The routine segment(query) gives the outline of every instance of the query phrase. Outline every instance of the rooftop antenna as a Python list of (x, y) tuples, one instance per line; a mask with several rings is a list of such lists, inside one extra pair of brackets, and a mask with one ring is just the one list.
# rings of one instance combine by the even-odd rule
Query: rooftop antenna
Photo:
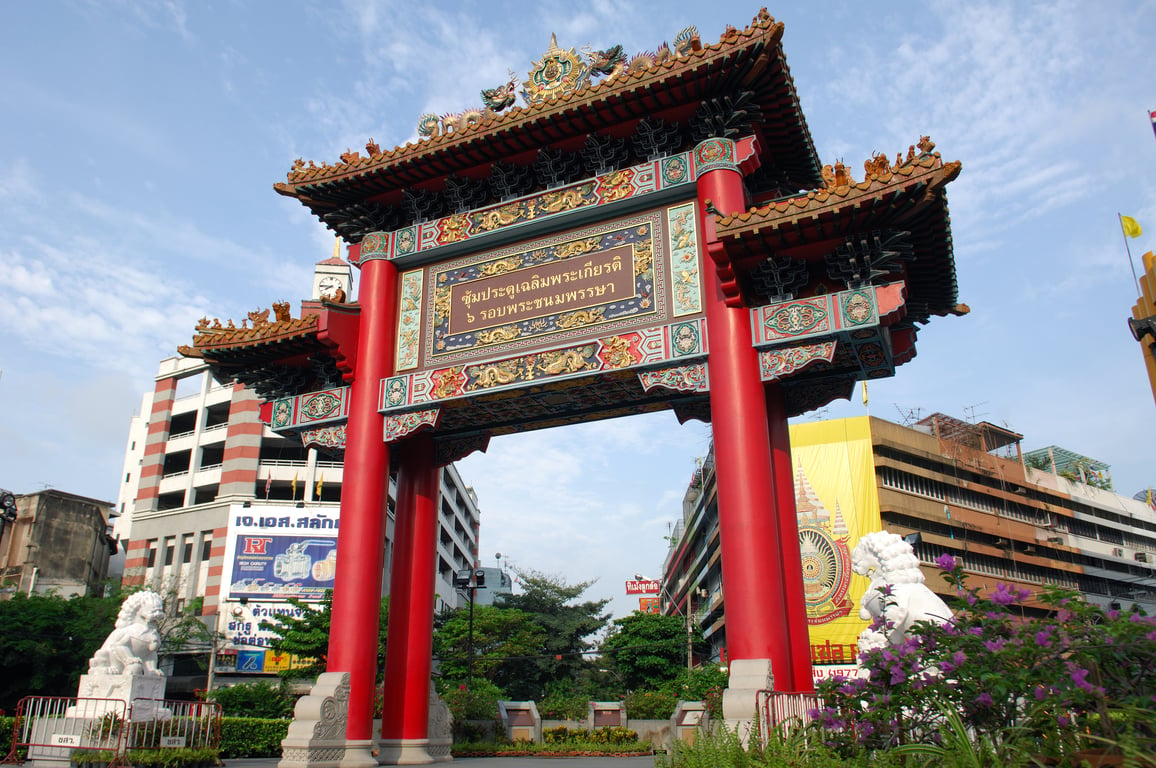
[(893, 404), (898, 412), (903, 426), (910, 427), (918, 421), (920, 417), (920, 413), (921, 409), (917, 407), (908, 409), (902, 408), (897, 404)]
[(990, 401), (982, 401), (970, 406), (965, 406), (963, 409), (966, 421), (972, 424), (975, 424), (977, 419), (987, 415), (986, 412), (976, 412), (978, 408), (988, 403)]

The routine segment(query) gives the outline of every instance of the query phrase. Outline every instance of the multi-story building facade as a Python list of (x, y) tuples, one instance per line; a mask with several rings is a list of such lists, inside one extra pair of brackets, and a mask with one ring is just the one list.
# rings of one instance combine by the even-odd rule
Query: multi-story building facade
[(16, 519), (0, 521), (0, 600), (14, 593), (52, 593), (64, 597), (103, 594), (110, 558), (117, 548), (111, 532), (113, 509), (111, 503), (51, 489), (16, 497)]
[[(1021, 434), (989, 423), (972, 424), (937, 413), (908, 427), (873, 418), (793, 425), (791, 434), (796, 463), (796, 493), (809, 617), (829, 621), (832, 613), (853, 623), (866, 579), (847, 573), (851, 551), (861, 533), (882, 528), (912, 541), (929, 586), (942, 596), (951, 593), (934, 562), (940, 554), (949, 553), (962, 563), (972, 585), (990, 592), (999, 581), (1029, 590), (1025, 612), (1044, 610), (1038, 597), (1047, 586), (1070, 588), (1105, 608), (1156, 610), (1156, 512), (1144, 502), (1027, 465), (1020, 449)], [(672, 531), (670, 551), (664, 567), (663, 611), (678, 614), (690, 608), (710, 647), (704, 658), (725, 658), (726, 634), (724, 591), (718, 544), (718, 523), (712, 455), (707, 457), (686, 492), (683, 518)], [(853, 493), (831, 491), (800, 463), (800, 456), (817, 445), (827, 450), (858, 429), (870, 450), (861, 470), (830, 453), (820, 457)], [(815, 642), (823, 622), (812, 621), (813, 663), (822, 664), (854, 661), (854, 642)], [(875, 521), (872, 528), (855, 530), (854, 516)], [(814, 431), (822, 429), (839, 438), (815, 437)], [(1102, 478), (1108, 466), (1097, 463)]]
[[(289, 610), (281, 601), (289, 592), (263, 595), (238, 590), (240, 520), (327, 519), (335, 528), (340, 512), (343, 466), (339, 456), (330, 456), (274, 433), (261, 419), (259, 397), (240, 383), (216, 381), (204, 361), (174, 357), (161, 362), (152, 392), (145, 395), (139, 415), (132, 418), (114, 530), (126, 554), (115, 567), (126, 584), (151, 586), (164, 592), (175, 612), (194, 606), (208, 624), (224, 635), (222, 659), (239, 653), (239, 664), (251, 663), (248, 671), (269, 672), (273, 657), (256, 659), (268, 637), (256, 631), (261, 618)], [(439, 609), (465, 604), (453, 585), (454, 572), (476, 566), (480, 515), (475, 495), (452, 464), (442, 469), (436, 588)], [(335, 278), (346, 293), (350, 288), (336, 258), (319, 263), (314, 290), (330, 289)], [(385, 548), (387, 565), (382, 575), (382, 594), (388, 594), (395, 489), (391, 480)], [(333, 544), (335, 530), (318, 530), (318, 535), (301, 537), (290, 557), (312, 542)], [(279, 571), (289, 582), (288, 574), (296, 574), (297, 564)]]

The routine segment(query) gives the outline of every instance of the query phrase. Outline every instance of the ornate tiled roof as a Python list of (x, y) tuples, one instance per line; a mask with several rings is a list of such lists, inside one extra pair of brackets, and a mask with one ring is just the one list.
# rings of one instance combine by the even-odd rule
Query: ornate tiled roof
[(270, 310), (250, 312), (239, 328), (232, 320), (222, 323), (218, 318), (210, 322), (206, 316), (197, 323), (192, 347), (184, 346), (178, 348), (183, 356), (211, 357), (211, 352), (275, 344), (317, 334), (318, 314), (313, 314), (298, 318), (292, 318), (289, 313), (289, 303), (273, 304), (274, 321), (268, 321)]
[[(330, 341), (322, 337), (324, 326), (321, 307), (331, 308), (339, 305), (318, 304), (314, 309), (304, 311), (301, 318), (290, 317), (289, 303), (273, 304), (274, 320), (269, 319), (270, 310), (251, 312), (239, 327), (232, 321), (201, 319), (196, 327), (192, 345), (177, 347), (182, 356), (204, 359), (220, 381), (235, 379), (255, 388), (265, 398), (298, 393), (319, 385), (337, 386), (342, 378), (340, 367), (341, 355)], [(348, 305), (347, 310), (356, 311), (356, 305)]]
[(531, 163), (539, 151), (564, 149), (575, 154), (589, 138), (617, 136), (646, 118), (664, 122), (680, 130), (678, 152), (697, 142), (691, 123), (705, 119), (703, 112), (732, 110), (741, 114), (764, 147), (764, 174), (785, 189), (809, 188), (819, 184), (819, 163), (780, 44), (784, 26), (763, 12), (744, 30), (729, 28), (716, 44), (689, 46), (665, 57), (640, 57), (599, 82), (562, 95), (499, 112), (478, 110), (479, 120), (385, 151), (370, 139), (366, 155), (348, 151), (337, 164), (319, 164), (298, 160), (275, 191), (298, 199), (347, 240), (358, 241), (367, 231), (384, 230), (406, 223), (388, 219), (398, 211), (384, 211), (373, 206), (402, 208), (402, 191), (436, 189), (439, 181), (455, 174), (462, 178), (484, 176), (492, 164), (520, 157)]
[(865, 163), (865, 180), (857, 182), (841, 164), (823, 169), (824, 187), (796, 195), (772, 200), (744, 212), (722, 212), (716, 219), (716, 234), (725, 247), (726, 256), (739, 279), (733, 283), (734, 298), (753, 307), (774, 299), (777, 292), (817, 290), (825, 293), (856, 281), (867, 283), (902, 276), (907, 285), (909, 322), (925, 322), (930, 315), (963, 314), (967, 309), (959, 304), (945, 188), (962, 171), (960, 162), (944, 162), (925, 136), (918, 155), (912, 146), (905, 161), (898, 157), (894, 166), (879, 154)]

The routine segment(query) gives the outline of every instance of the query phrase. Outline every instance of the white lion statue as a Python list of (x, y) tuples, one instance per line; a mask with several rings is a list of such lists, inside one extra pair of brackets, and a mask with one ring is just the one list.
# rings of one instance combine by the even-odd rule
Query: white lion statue
[(163, 600), (156, 592), (142, 591), (129, 596), (121, 607), (114, 629), (94, 655), (89, 664), (89, 674), (163, 676), (163, 672), (158, 669), (157, 662), (161, 640), (157, 625), (164, 614)]
[(858, 644), (860, 652), (890, 645), (901, 645), (908, 631), (916, 622), (929, 620), (941, 623), (947, 622), (953, 616), (947, 605), (925, 585), (923, 575), (911, 545), (898, 535), (885, 531), (867, 533), (860, 538), (851, 555), (853, 572), (870, 578), (870, 583), (861, 600), (860, 619), (873, 621), (873, 625), (860, 634)]

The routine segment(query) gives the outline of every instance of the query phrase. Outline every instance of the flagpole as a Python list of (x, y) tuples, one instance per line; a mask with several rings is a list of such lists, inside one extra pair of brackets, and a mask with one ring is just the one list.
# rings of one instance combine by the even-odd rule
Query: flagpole
[(1118, 213), (1118, 218), (1120, 225), (1122, 234), (1125, 244), (1129, 262), (1137, 292), (1138, 298), (1142, 296), (1138, 277), (1135, 268), (1134, 262), (1130, 252), (1130, 247), (1128, 243), (1129, 237), (1125, 229), (1122, 214)]

